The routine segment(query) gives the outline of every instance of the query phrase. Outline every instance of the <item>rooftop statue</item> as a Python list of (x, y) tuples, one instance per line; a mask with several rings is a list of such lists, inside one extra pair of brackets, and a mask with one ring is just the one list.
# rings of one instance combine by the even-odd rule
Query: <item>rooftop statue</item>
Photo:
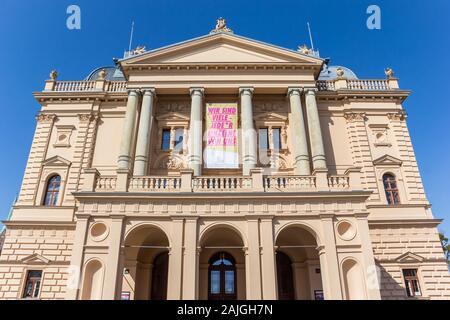
[(215, 29), (212, 30), (211, 33), (215, 33), (224, 32), (233, 33), (233, 31), (229, 28), (226, 25), (226, 20), (222, 17), (221, 17), (217, 20), (216, 24)]

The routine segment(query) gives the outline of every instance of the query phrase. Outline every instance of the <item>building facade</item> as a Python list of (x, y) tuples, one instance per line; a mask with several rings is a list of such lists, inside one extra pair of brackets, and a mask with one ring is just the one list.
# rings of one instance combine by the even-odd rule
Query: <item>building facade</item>
[(58, 81), (56, 72), (52, 72), (44, 90), (33, 94), (41, 106), (19, 197), (6, 224), (6, 238), (0, 258), (0, 299), (382, 299), (450, 299), (450, 278), (436, 228), (441, 221), (434, 218), (421, 181), (402, 105), (411, 92), (400, 89), (391, 69), (385, 69), (386, 79), (362, 80), (346, 67), (335, 67), (305, 46), (293, 51), (235, 35), (220, 18), (215, 29), (205, 36), (150, 51), (139, 48), (117, 61), (115, 67), (97, 69), (82, 81)]

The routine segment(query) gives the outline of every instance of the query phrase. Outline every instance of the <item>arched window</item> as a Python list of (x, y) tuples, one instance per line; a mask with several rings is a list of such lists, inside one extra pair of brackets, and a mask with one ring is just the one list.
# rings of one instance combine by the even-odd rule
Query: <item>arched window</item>
[(383, 176), (383, 182), (386, 196), (388, 204), (391, 205), (395, 205), (400, 203), (399, 195), (395, 176), (391, 174), (386, 174), (384, 175)]
[(237, 295), (236, 284), (236, 270), (235, 261), (233, 257), (229, 254), (224, 252), (220, 252), (211, 257), (209, 261), (209, 300), (236, 300)]
[(61, 181), (61, 177), (58, 175), (54, 175), (49, 179), (46, 187), (46, 191), (44, 201), (44, 205), (47, 206), (56, 206), (58, 199), (60, 189)]

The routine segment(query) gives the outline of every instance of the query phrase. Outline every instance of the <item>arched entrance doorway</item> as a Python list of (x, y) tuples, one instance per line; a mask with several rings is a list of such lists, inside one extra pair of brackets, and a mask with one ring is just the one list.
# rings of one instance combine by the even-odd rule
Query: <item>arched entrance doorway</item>
[(295, 300), (294, 281), (292, 266), (291, 260), (288, 255), (279, 250), (276, 255), (277, 274), (278, 292), (278, 300)]
[(246, 300), (245, 266), (244, 243), (240, 234), (234, 229), (226, 225), (219, 225), (213, 227), (201, 236), (200, 242), (201, 252), (199, 258), (199, 299), (204, 300), (210, 299), (215, 300)]
[(165, 233), (158, 227), (151, 225), (144, 225), (133, 230), (126, 238), (124, 244), (124, 272), (122, 284), (122, 292), (130, 292), (130, 298), (136, 300), (167, 300), (167, 294), (168, 275), (169, 257), (169, 240)]
[(323, 298), (323, 291), (320, 262), (317, 250), (317, 242), (315, 236), (308, 230), (300, 225), (294, 225), (284, 228), (278, 235), (276, 241), (277, 250), (276, 256), (278, 294), (278, 299), (314, 300)]
[(168, 269), (169, 257), (168, 252), (163, 252), (158, 255), (154, 260), (153, 265), (151, 285), (151, 300), (167, 300), (167, 289)]

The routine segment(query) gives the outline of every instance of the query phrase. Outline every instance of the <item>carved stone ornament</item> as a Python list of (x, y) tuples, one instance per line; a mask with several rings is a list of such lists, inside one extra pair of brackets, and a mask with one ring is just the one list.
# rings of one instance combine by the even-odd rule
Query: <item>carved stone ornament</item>
[(387, 116), (391, 121), (404, 121), (407, 117), (407, 116), (406, 112), (402, 110), (403, 111), (400, 111), (392, 113), (388, 113)]
[(309, 48), (308, 48), (306, 44), (301, 45), (303, 46), (298, 46), (298, 51), (303, 54), (307, 55), (311, 55), (312, 54), (312, 50)]
[(108, 73), (107, 73), (106, 69), (102, 69), (98, 74), (98, 80), (105, 80)]
[(209, 33), (218, 33), (222, 32), (233, 33), (233, 31), (229, 28), (228, 28), (226, 24), (226, 20), (222, 17), (221, 16), (218, 20), (217, 18), (215, 29), (214, 29)]
[(41, 123), (51, 123), (56, 119), (56, 115), (54, 114), (49, 114), (41, 113), (36, 116), (36, 120)]
[(176, 154), (172, 152), (167, 163), (167, 169), (177, 170), (186, 168), (185, 165), (184, 157), (178, 154)]
[(393, 79), (394, 77), (394, 73), (392, 69), (390, 68), (386, 68), (385, 70), (385, 74), (388, 79)]
[(344, 76), (344, 71), (343, 69), (339, 67), (338, 69), (337, 67), (336, 73), (338, 77), (339, 78), (343, 78)]
[(78, 114), (78, 119), (79, 117), (80, 122), (89, 122), (97, 119), (98, 117), (98, 115), (93, 113), (90, 113), (86, 114)]
[(54, 81), (56, 80), (58, 76), (58, 72), (56, 70), (52, 70), (50, 73), (50, 79)]
[(347, 122), (361, 121), (365, 121), (366, 119), (366, 114), (364, 113), (349, 112), (344, 114), (344, 118), (348, 121)]
[(137, 48), (133, 50), (132, 55), (137, 55), (142, 54), (146, 52), (146, 50), (145, 46), (137, 46), (139, 47), (135, 47)]

